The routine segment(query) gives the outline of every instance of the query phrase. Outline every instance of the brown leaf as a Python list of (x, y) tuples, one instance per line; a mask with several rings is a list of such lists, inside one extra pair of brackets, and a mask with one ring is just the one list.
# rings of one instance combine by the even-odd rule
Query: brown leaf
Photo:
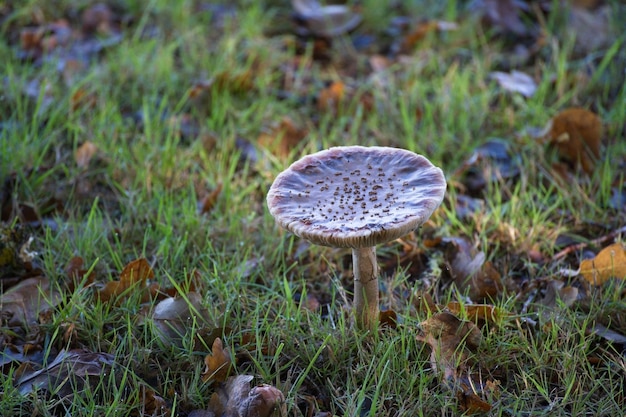
[(24, 369), (15, 375), (15, 385), (21, 395), (27, 395), (38, 390), (52, 390), (55, 396), (62, 398), (75, 396), (84, 390), (93, 389), (93, 387), (103, 387), (100, 383), (103, 374), (111, 374), (112, 369), (115, 364), (113, 355), (105, 353), (97, 353), (79, 349), (67, 351), (63, 349), (50, 364), (40, 370)]
[(46, 277), (42, 276), (38, 276), (23, 280), (0, 295), (0, 313), (3, 319), (5, 326), (12, 327), (23, 326), (28, 327), (37, 324), (40, 313), (57, 305), (61, 300), (61, 296), (56, 290), (51, 287), (50, 280)]
[(144, 300), (149, 296), (147, 280), (154, 278), (154, 273), (146, 258), (140, 258), (127, 264), (121, 272), (119, 281), (111, 281), (107, 283), (103, 289), (98, 292), (98, 298), (104, 302), (121, 296), (127, 291), (132, 288), (140, 291), (144, 291)]
[(537, 303), (545, 307), (549, 310), (552, 310), (556, 308), (559, 302), (566, 306), (570, 306), (577, 300), (579, 291), (578, 288), (567, 285), (562, 281), (554, 279), (548, 282), (544, 295)]
[(428, 316), (432, 315), (434, 313), (441, 311), (441, 306), (437, 305), (430, 294), (426, 292), (417, 292), (412, 299), (412, 303), (416, 310), (420, 314), (424, 314)]
[(472, 322), (459, 320), (455, 315), (449, 312), (441, 312), (435, 314), (428, 319), (420, 323), (419, 328), (420, 332), (416, 336), (417, 340), (429, 344), (432, 350), (431, 357), (431, 364), (434, 369), (439, 369), (443, 374), (445, 380), (458, 378), (458, 368), (464, 368), (468, 358), (469, 351), (476, 349), (480, 343), (482, 335), (480, 331)]
[(550, 144), (555, 147), (562, 158), (575, 166), (581, 166), (584, 172), (588, 174), (592, 173), (596, 164), (600, 157), (600, 150), (603, 128), (601, 119), (594, 113), (582, 108), (569, 108), (554, 116), (552, 120), (549, 135)]
[(462, 304), (458, 302), (451, 301), (445, 306), (449, 311), (456, 315), (462, 315), (474, 323), (485, 323), (498, 324), (507, 314), (505, 311), (493, 305), (487, 304)]
[(146, 388), (142, 385), (140, 392), (140, 400), (143, 405), (144, 415), (155, 416), (162, 416), (170, 414), (170, 410), (166, 403), (165, 399), (157, 395), (156, 392), (151, 389)]
[[(70, 97), (70, 107), (72, 111), (75, 111), (83, 109), (92, 109), (96, 107), (97, 101), (97, 96), (92, 92), (90, 92), (82, 88), (78, 88)], [(79, 162), (77, 157), (77, 162), (79, 167), (84, 168)], [(86, 142), (83, 146), (85, 145), (91, 142)]]
[(270, 150), (275, 155), (282, 158), (287, 158), (290, 154), (302, 141), (308, 134), (307, 130), (296, 125), (294, 121), (288, 117), (283, 117), (278, 125), (273, 127), (267, 132), (260, 135), (257, 140), (258, 144)]
[(611, 278), (626, 279), (626, 247), (621, 243), (615, 243), (600, 251), (594, 259), (590, 259), (582, 260), (580, 264), (580, 273), (591, 285), (602, 285)]
[(467, 239), (458, 237), (450, 237), (443, 240), (446, 245), (446, 249), (444, 255), (450, 275), (458, 289), (462, 292), (467, 292), (470, 298), (474, 301), (482, 301), (486, 299), (495, 297), (501, 290), (502, 286), (500, 274), (489, 261), (485, 261), (485, 254), (473, 247)]
[(212, 211), (221, 193), (223, 185), (220, 181), (216, 186), (214, 190), (209, 193), (200, 201), (198, 205), (198, 209), (200, 214), (206, 214)]
[(472, 384), (461, 384), (457, 392), (457, 398), (459, 402), (459, 407), (464, 413), (464, 415), (470, 414), (485, 413), (491, 410), (492, 406), (481, 398), (478, 395), (473, 389)]
[(232, 360), (228, 348), (224, 348), (221, 338), (216, 338), (212, 347), (212, 353), (205, 357), (205, 363), (206, 367), (204, 372), (202, 375), (202, 380), (206, 382), (210, 380), (213, 382), (224, 382), (230, 372), (232, 365)]
[(344, 83), (340, 81), (334, 81), (327, 87), (320, 91), (318, 97), (317, 102), (317, 106), (318, 110), (325, 112), (326, 111), (332, 111), (337, 112), (344, 101), (346, 94), (346, 87)]
[(81, 146), (76, 149), (74, 156), (76, 163), (78, 167), (83, 169), (87, 168), (91, 160), (98, 150), (97, 146), (89, 141), (85, 141)]
[(434, 32), (438, 27), (437, 21), (431, 20), (430, 21), (422, 22), (415, 27), (409, 34), (405, 36), (402, 42), (401, 51), (406, 52), (411, 50), (415, 48), (416, 44), (422, 40), (430, 33)]
[(393, 310), (383, 310), (385, 311), (380, 311), (379, 316), (379, 326), (384, 327), (391, 329), (397, 329), (397, 313)]

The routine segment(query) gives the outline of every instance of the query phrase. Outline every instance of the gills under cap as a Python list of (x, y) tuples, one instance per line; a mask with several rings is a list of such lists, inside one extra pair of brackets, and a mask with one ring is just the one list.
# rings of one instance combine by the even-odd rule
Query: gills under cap
[(443, 172), (424, 157), (403, 149), (384, 147), (345, 146), (332, 148), (303, 157), (277, 176), (267, 195), (267, 203), (270, 212), (281, 226), (298, 236), (314, 243), (327, 246), (357, 248), (374, 246), (403, 236), (424, 223), (441, 203), (445, 194), (446, 182)]

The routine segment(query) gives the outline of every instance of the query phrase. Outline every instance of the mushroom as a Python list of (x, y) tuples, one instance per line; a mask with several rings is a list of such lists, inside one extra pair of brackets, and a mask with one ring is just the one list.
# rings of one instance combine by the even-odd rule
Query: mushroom
[(267, 203), (269, 210), (279, 225), (296, 235), (313, 243), (327, 246), (352, 249), (354, 277), (354, 305), (356, 324), (359, 329), (375, 329), (379, 319), (378, 292), (378, 269), (375, 250), (376, 245), (397, 239), (415, 229), (427, 220), (443, 200), (446, 184), (443, 172), (424, 157), (404, 149), (385, 147), (342, 146), (328, 149), (303, 157), (277, 176), (267, 195)]

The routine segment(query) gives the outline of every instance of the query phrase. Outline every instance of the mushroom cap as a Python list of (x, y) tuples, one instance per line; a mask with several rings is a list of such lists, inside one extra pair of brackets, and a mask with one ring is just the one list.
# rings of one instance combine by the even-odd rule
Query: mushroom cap
[(442, 201), (446, 190), (446, 182), (443, 172), (424, 157), (404, 149), (384, 147), (343, 146), (328, 149), (303, 157), (277, 176), (267, 194), (267, 203), (270, 212), (281, 226), (298, 236), (319, 245), (354, 248), (369, 247), (399, 238), (415, 229), (427, 220)]

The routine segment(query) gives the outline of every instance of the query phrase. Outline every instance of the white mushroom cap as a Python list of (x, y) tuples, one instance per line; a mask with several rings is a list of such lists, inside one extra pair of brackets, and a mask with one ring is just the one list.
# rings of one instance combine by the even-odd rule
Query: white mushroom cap
[(424, 157), (406, 150), (388, 147), (345, 146), (332, 148), (303, 157), (277, 176), (267, 195), (267, 203), (270, 212), (281, 226), (298, 236), (317, 244), (328, 246), (358, 248), (372, 246), (399, 238), (415, 229), (427, 220), (442, 201), (446, 190), (446, 182), (443, 172)]

